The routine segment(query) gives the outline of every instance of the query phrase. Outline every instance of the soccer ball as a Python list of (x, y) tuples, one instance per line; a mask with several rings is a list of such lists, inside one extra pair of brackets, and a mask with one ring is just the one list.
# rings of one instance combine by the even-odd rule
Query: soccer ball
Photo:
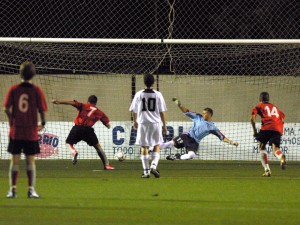
[(116, 158), (120, 161), (124, 161), (126, 156), (125, 155), (123, 151), (118, 151), (115, 156), (116, 156)]

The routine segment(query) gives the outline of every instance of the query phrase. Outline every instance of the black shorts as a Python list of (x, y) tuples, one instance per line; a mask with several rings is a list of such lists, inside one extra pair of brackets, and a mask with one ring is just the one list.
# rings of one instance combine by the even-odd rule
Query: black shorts
[(75, 144), (81, 141), (85, 141), (89, 146), (94, 146), (99, 143), (98, 139), (92, 127), (83, 126), (79, 126), (75, 125), (71, 130), (66, 140), (66, 143), (69, 144)]
[(173, 140), (175, 144), (174, 146), (177, 148), (185, 148), (188, 153), (188, 151), (192, 151), (197, 152), (198, 151), (199, 143), (194, 140), (193, 138), (186, 134), (181, 134), (173, 139)]
[(37, 141), (16, 140), (10, 139), (7, 151), (13, 155), (15, 155), (23, 153), (26, 155), (34, 155), (40, 153), (40, 152), (39, 142)]
[(280, 146), (281, 138), (281, 134), (279, 132), (271, 130), (260, 130), (260, 131), (255, 138), (257, 140), (265, 145), (269, 142), (269, 145), (275, 144), (274, 145), (279, 148)]

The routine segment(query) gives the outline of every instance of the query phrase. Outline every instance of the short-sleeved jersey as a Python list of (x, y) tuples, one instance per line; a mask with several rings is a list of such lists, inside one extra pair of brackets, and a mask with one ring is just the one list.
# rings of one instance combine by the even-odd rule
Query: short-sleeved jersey
[(207, 121), (203, 119), (202, 115), (197, 113), (191, 112), (185, 112), (187, 113), (183, 113), (187, 116), (193, 121), (193, 126), (188, 129), (187, 133), (188, 133), (190, 137), (194, 138), (198, 143), (205, 137), (210, 134), (214, 134), (216, 136), (221, 140), (223, 140), (225, 137), (220, 131), (214, 124), (213, 122)]
[(145, 90), (138, 91), (135, 95), (130, 107), (129, 111), (133, 111), (131, 112), (137, 113), (137, 122), (140, 123), (157, 123), (161, 122), (161, 120), (160, 113), (165, 111), (167, 110), (165, 102), (163, 97), (161, 93), (158, 91), (151, 89), (143, 89)]
[(9, 137), (14, 140), (24, 140), (31, 141), (38, 140), (38, 111), (43, 112), (47, 111), (47, 106), (45, 98), (41, 88), (31, 83), (24, 82), (22, 83), (16, 84), (10, 87), (5, 98), (4, 107), (12, 110), (12, 118), (10, 122), (10, 130)]
[(283, 132), (283, 126), (284, 124), (283, 119), (285, 118), (285, 114), (279, 110), (276, 106), (270, 103), (259, 103), (259, 104), (255, 106), (252, 110), (252, 115), (260, 115), (261, 117), (262, 127), (261, 125), (261, 130), (271, 130), (279, 132), (282, 136)]
[(76, 109), (77, 107), (78, 113), (75, 119), (74, 120), (75, 125), (81, 126), (85, 126), (92, 127), (96, 122), (100, 120), (104, 125), (107, 125), (109, 123), (109, 119), (104, 112), (103, 112), (93, 104), (89, 103), (81, 103), (75, 100), (74, 99), (75, 107)]

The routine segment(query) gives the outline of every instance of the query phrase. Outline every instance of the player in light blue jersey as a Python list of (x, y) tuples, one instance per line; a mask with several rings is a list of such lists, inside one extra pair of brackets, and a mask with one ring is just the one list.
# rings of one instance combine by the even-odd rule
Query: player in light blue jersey
[(176, 148), (186, 148), (186, 154), (180, 155), (182, 154), (171, 155), (167, 156), (167, 159), (172, 160), (178, 159), (182, 160), (186, 160), (195, 158), (199, 145), (200, 141), (209, 134), (213, 134), (217, 136), (220, 140), (235, 146), (237, 147), (238, 143), (230, 140), (224, 136), (211, 120), (213, 115), (213, 110), (210, 108), (205, 108), (201, 114), (193, 112), (190, 112), (186, 107), (185, 108), (177, 98), (173, 98), (174, 103), (180, 108), (182, 112), (194, 122), (193, 126), (188, 129), (187, 131), (168, 142), (160, 144), (160, 149), (175, 147)]

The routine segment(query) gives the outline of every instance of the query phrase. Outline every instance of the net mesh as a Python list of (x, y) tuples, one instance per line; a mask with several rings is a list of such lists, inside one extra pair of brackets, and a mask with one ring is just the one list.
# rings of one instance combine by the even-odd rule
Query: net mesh
[[(131, 160), (139, 157), (139, 147), (133, 145), (136, 131), (132, 130), (131, 116), (128, 110), (133, 94), (144, 86), (142, 82), (142, 73), (154, 73), (157, 79), (156, 87), (163, 93), (168, 107), (167, 117), (170, 134), (164, 137), (167, 142), (192, 125), (171, 101), (172, 97), (179, 97), (185, 105), (193, 111), (202, 112), (203, 108), (210, 107), (214, 109), (213, 119), (225, 136), (241, 144), (237, 149), (221, 142), (213, 135), (206, 137), (200, 144), (198, 159), (231, 160), (259, 160), (257, 144), (253, 138), (249, 120), (251, 109), (257, 104), (258, 96), (261, 91), (269, 91), (271, 98), (271, 102), (277, 105), (286, 115), (285, 131), (282, 142), (282, 149), (287, 155), (289, 160), (299, 160), (300, 156), (297, 150), (300, 144), (300, 101), (300, 46), (296, 44), (250, 45), (227, 44), (217, 45), (213, 44), (197, 45), (136, 44), (22, 43), (0, 42), (0, 52), (1, 96), (5, 96), (8, 87), (19, 80), (18, 72), (19, 66), (23, 61), (30, 59), (37, 65), (38, 74), (34, 81), (42, 87), (45, 93), (49, 107), (46, 129), (39, 134), (42, 151), (40, 158), (59, 159), (70, 158), (70, 154), (64, 143), (73, 123), (76, 112), (74, 108), (66, 106), (55, 106), (50, 103), (52, 99), (78, 100), (85, 103), (89, 95), (94, 94), (98, 96), (100, 108), (108, 115), (112, 122), (112, 129), (108, 130), (98, 122), (95, 127), (96, 133), (109, 158), (113, 158), (116, 151), (122, 149)], [(1, 4), (3, 21), (0, 25), (0, 36), (5, 37), (103, 38), (183, 38), (189, 39), (224, 38), (261, 38), (283, 38), (295, 39), (299, 38), (299, 4), (297, 0), (279, 1), (220, 1), (214, 0), (205, 2), (165, 0), (161, 1), (151, 0), (141, 3), (137, 1), (71, 1), (56, 1), (46, 2), (36, 1), (28, 2), (3, 0)], [(7, 135), (8, 127), (7, 120), (2, 109), (0, 113), (1, 157), (5, 159), (10, 157), (6, 152), (8, 141)], [(77, 146), (80, 152), (79, 158), (98, 158), (97, 153), (92, 148), (81, 142)], [(162, 159), (171, 152), (175, 153), (182, 150), (166, 149), (161, 152)], [(270, 152), (270, 159), (275, 160)], [(0, 102), (3, 106), (3, 97)]]

